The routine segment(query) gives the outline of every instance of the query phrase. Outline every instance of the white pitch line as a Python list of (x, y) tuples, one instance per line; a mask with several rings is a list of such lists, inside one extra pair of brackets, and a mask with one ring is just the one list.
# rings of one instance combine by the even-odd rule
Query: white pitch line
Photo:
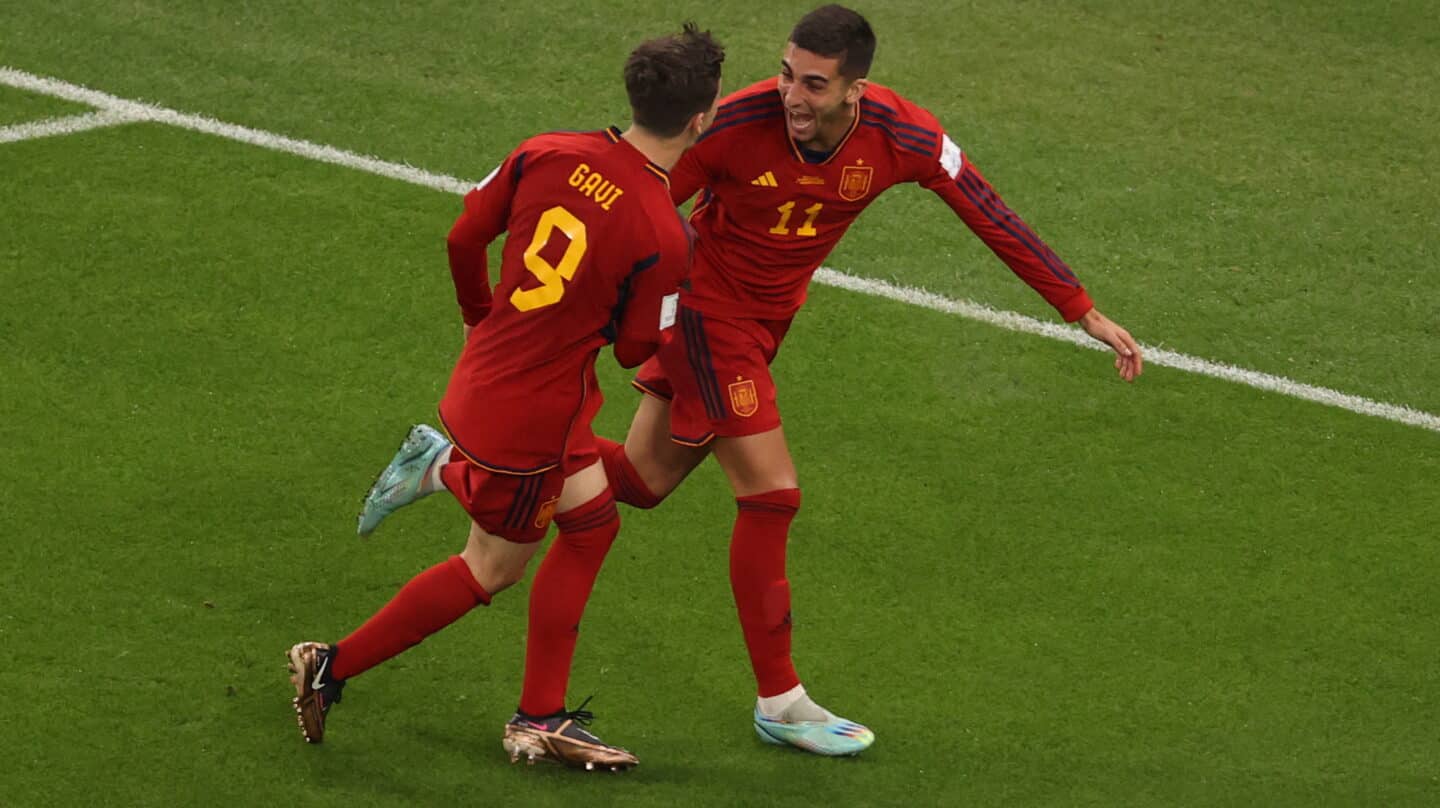
[[(0, 84), (89, 105), (136, 120), (162, 123), (363, 171), (450, 193), (463, 194), (475, 186), (473, 182), (326, 146), (110, 95), (49, 77), (44, 77), (0, 66)], [(1276, 376), (1149, 346), (1142, 346), (1148, 363), (1187, 371), (1366, 415), (1440, 432), (1440, 416), (1398, 405), (1384, 403)], [(996, 310), (970, 301), (950, 299), (924, 290), (851, 275), (824, 266), (814, 274), (818, 283), (983, 322), (1009, 330), (1041, 336), (1096, 350), (1109, 350), (1076, 328), (1038, 320), (1013, 312)]]
[(474, 183), (326, 146), (153, 105), (118, 97), (51, 78), (39, 76), (6, 67), (0, 67), (0, 83), (26, 90), (96, 107), (102, 110), (128, 116), (132, 119), (165, 124), (226, 138), (319, 161), (343, 166), (444, 191), (463, 194), (474, 187)]
[[(1142, 345), (1145, 363), (1173, 368), (1228, 381), (1313, 402), (1440, 432), (1440, 416), (1402, 406), (1384, 403), (1326, 388), (1298, 382), (1282, 377), (1203, 359), (1168, 350)], [(920, 289), (852, 275), (823, 267), (816, 272), (815, 280), (823, 284), (979, 321), (1013, 331), (1042, 336), (1090, 349), (1109, 352), (1109, 348), (1077, 328), (1040, 320), (1013, 312), (997, 310), (974, 302), (952, 299)]]
[(64, 117), (52, 118), (21, 124), (0, 127), (0, 144), (16, 142), (38, 138), (63, 135), (132, 122), (135, 118), (119, 112), (108, 110), (100, 110)]

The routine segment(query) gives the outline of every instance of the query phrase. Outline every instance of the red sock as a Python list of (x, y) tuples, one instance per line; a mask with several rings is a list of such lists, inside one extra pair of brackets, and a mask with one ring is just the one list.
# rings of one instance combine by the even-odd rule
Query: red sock
[(456, 555), (414, 577), (380, 610), (355, 631), (335, 645), (331, 674), (334, 678), (345, 679), (363, 672), (406, 650), (453, 622), (478, 605), (489, 605), (490, 596), (475, 579), (464, 559)]
[(581, 617), (604, 559), (619, 530), (619, 519), (613, 496), (607, 491), (584, 504), (554, 518), (560, 532), (542, 562), (533, 582), (530, 597), (524, 687), (520, 704), (521, 711), (532, 716), (550, 715), (563, 709)]
[(663, 499), (654, 494), (645, 483), (625, 453), (623, 445), (607, 439), (597, 436), (601, 457), (610, 487), (617, 501), (642, 509), (655, 508)]
[(785, 557), (789, 526), (801, 505), (800, 489), (782, 489), (736, 499), (738, 508), (730, 551), (730, 578), (740, 621), (761, 698), (778, 695), (801, 683), (791, 659), (791, 624), (789, 584), (785, 577)]

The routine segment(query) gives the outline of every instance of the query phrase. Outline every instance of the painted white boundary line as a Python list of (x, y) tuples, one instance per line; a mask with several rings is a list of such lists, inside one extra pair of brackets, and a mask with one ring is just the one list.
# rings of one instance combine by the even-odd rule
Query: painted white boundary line
[[(1263, 390), (1440, 432), (1440, 416), (1402, 406), (1383, 403), (1325, 388), (1297, 382), (1289, 379), (1195, 357), (1163, 349), (1142, 345), (1145, 364), (1164, 366), (1238, 383)], [(996, 310), (973, 302), (947, 298), (921, 289), (896, 285), (883, 281), (858, 277), (822, 267), (815, 275), (816, 282), (991, 324), (1009, 330), (1042, 336), (1095, 350), (1107, 351), (1111, 350), (1075, 327), (1039, 320), (1013, 312)]]
[(122, 113), (106, 110), (103, 110), (64, 117), (52, 118), (26, 123), (0, 127), (0, 144), (16, 142), (32, 139), (69, 134), (132, 122), (137, 119)]
[[(465, 194), (475, 183), (371, 157), (106, 94), (52, 78), (38, 76), (6, 67), (0, 67), (0, 84), (89, 105), (136, 120), (163, 123), (363, 171), (451, 193)], [(1440, 416), (1397, 405), (1384, 403), (1280, 377), (1143, 345), (1148, 364), (1175, 368), (1366, 415), (1440, 432)], [(815, 282), (983, 322), (1013, 331), (1042, 336), (1097, 350), (1107, 350), (1075, 327), (1048, 322), (962, 300), (955, 300), (923, 290), (850, 275), (830, 268), (822, 268), (815, 274)]]
[(444, 191), (463, 194), (475, 184), (451, 177), (435, 174), (419, 169), (304, 141), (122, 98), (50, 78), (39, 76), (0, 66), (0, 83), (22, 89), (96, 107), (103, 111), (119, 113), (135, 120), (160, 123), (218, 136), (311, 159), (343, 166)]

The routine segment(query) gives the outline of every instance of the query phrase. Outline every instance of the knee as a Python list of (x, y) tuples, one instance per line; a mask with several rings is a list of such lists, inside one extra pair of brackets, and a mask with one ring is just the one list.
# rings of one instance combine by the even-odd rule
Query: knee
[(486, 547), (472, 541), (460, 555), (465, 562), (475, 580), (492, 596), (510, 587), (522, 579), (528, 566), (530, 554), (502, 553), (486, 552)]
[(659, 451), (654, 451), (639, 468), (640, 474), (654, 495), (656, 503), (664, 499), (678, 487), (710, 453), (710, 447), (692, 447), (679, 445), (668, 440)]
[(684, 479), (688, 472), (683, 473), (669, 467), (652, 464), (642, 470), (638, 470), (640, 479), (644, 485), (644, 495), (625, 499), (626, 503), (639, 509), (648, 510), (656, 507), (674, 491)]
[(608, 479), (617, 500), (638, 509), (653, 509), (684, 479), (693, 466), (656, 452), (653, 445), (642, 442), (633, 447), (609, 442), (602, 444), (602, 458)]
[(608, 552), (620, 530), (620, 517), (613, 500), (607, 498), (605, 506), (592, 512), (582, 512), (578, 514), (564, 514), (557, 516), (556, 521), (559, 532), (555, 540), (557, 546), (563, 546), (566, 550), (583, 555), (597, 555), (601, 557)]
[(737, 506), (741, 512), (751, 512), (757, 516), (768, 516), (788, 520), (794, 518), (800, 508), (802, 500), (800, 488), (794, 486), (768, 490), (761, 493), (736, 497)]
[(799, 486), (797, 474), (781, 431), (777, 428), (767, 432), (734, 438), (722, 438), (715, 441), (715, 455), (730, 482), (733, 491), (739, 497), (768, 495), (775, 492), (794, 491), (797, 499)]

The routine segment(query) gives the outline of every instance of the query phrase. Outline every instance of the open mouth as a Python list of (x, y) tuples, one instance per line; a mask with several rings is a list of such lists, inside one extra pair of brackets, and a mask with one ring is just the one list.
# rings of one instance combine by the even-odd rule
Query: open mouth
[(798, 140), (806, 140), (814, 136), (816, 123), (814, 115), (808, 113), (787, 110), (787, 121), (792, 136)]

